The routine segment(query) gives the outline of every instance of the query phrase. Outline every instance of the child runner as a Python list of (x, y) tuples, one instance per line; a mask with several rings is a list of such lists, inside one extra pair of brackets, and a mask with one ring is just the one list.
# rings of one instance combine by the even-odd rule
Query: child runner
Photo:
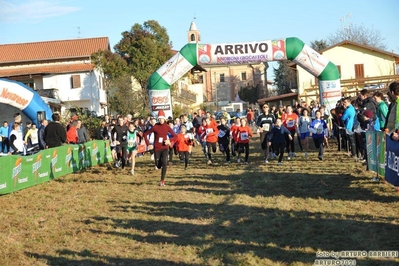
[(323, 160), (323, 150), (324, 150), (323, 146), (324, 138), (328, 133), (328, 129), (327, 125), (325, 121), (321, 119), (321, 113), (318, 109), (315, 113), (316, 118), (312, 122), (310, 125), (310, 131), (312, 132), (312, 136), (315, 146), (319, 149), (318, 158), (319, 160)]
[(227, 125), (227, 121), (225, 117), (221, 117), (220, 122), (221, 120), (221, 125), (220, 125), (217, 127), (219, 131), (218, 138), (219, 147), (220, 151), (225, 153), (226, 157), (226, 162), (229, 163), (230, 163), (230, 151), (229, 147), (230, 135), (230, 129)]
[(199, 141), (202, 147), (203, 151), (204, 154), (206, 159), (208, 159), (207, 151), (206, 140), (205, 141), (206, 135), (206, 128), (207, 124), (206, 122), (206, 118), (202, 118), (202, 125), (198, 127), (197, 134)]
[(308, 114), (310, 114), (309, 113), (308, 109), (304, 108), (302, 111), (302, 113), (299, 119), (298, 134), (300, 135), (300, 139), (305, 150), (305, 157), (309, 156), (308, 155), (309, 145), (308, 141), (310, 134), (309, 127), (312, 121)]
[(252, 132), (251, 128), (247, 125), (247, 120), (245, 117), (240, 119), (241, 125), (237, 131), (239, 148), (238, 149), (238, 157), (237, 162), (240, 163), (241, 159), (241, 154), (245, 149), (245, 164), (248, 164), (249, 150), (249, 137), (252, 137)]
[(286, 143), (285, 139), (285, 135), (288, 134), (288, 138), (291, 140), (293, 138), (290, 133), (286, 127), (282, 125), (282, 121), (279, 117), (276, 121), (275, 125), (272, 130), (269, 136), (269, 145), (273, 145), (275, 151), (278, 156), (279, 154), (278, 165), (281, 165)]
[(188, 163), (189, 159), (189, 154), (190, 146), (191, 146), (193, 142), (191, 133), (187, 133), (186, 127), (183, 123), (180, 128), (180, 133), (177, 135), (176, 146), (179, 153), (180, 158), (184, 158), (185, 168), (183, 169), (187, 170)]
[(129, 125), (127, 135), (127, 146), (128, 158), (131, 163), (131, 174), (134, 175), (135, 163), (135, 158), (137, 154), (137, 133), (136, 131), (134, 122), (130, 122)]
[[(163, 110), (159, 110), (158, 115), (159, 123), (156, 124), (150, 129), (144, 133), (144, 138), (149, 149), (154, 149), (155, 156), (157, 164), (156, 168), (158, 169), (162, 168), (161, 175), (161, 179), (159, 185), (161, 186), (165, 186), (165, 179), (167, 168), (168, 150), (172, 140), (173, 142), (177, 136), (169, 126), (165, 122), (166, 118)], [(147, 135), (152, 134), (150, 133), (154, 132), (154, 146), (150, 145), (148, 140)], [(168, 138), (168, 131), (172, 136), (172, 138)]]
[(286, 140), (288, 155), (288, 159), (292, 159), (290, 158), (296, 156), (295, 151), (295, 146), (294, 139), (298, 122), (298, 116), (293, 111), (292, 106), (288, 106), (286, 107), (286, 111), (287, 112), (282, 115), (282, 120), (283, 124), (289, 131), (292, 138), (289, 138), (287, 134), (286, 136)]
[(212, 122), (211, 118), (207, 117), (206, 120), (206, 125), (205, 129), (206, 135), (205, 137), (207, 150), (208, 151), (207, 156), (208, 154), (208, 164), (210, 165), (214, 164), (213, 163), (211, 155), (211, 150), (214, 154), (215, 153), (217, 148), (216, 145), (218, 138), (218, 131), (216, 122)]
[(237, 133), (238, 129), (241, 125), (240, 118), (237, 117), (234, 122), (230, 129), (231, 139), (231, 146), (232, 154), (235, 158), (236, 154), (236, 152), (238, 149), (238, 145), (237, 140), (238, 142), (238, 137)]

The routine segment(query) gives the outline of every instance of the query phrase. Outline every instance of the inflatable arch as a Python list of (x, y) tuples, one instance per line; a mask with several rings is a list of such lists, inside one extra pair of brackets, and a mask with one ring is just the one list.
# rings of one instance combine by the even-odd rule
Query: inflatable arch
[(46, 116), (46, 119), (51, 120), (52, 112), (48, 105), (45, 103), (38, 93), (22, 83), (10, 80), (4, 79), (0, 79), (0, 102), (17, 108), (21, 110), (31, 121), (37, 125), (41, 121), (38, 121), (38, 112), (45, 112)]
[(220, 65), (229, 64), (244, 64), (265, 62), (270, 61), (291, 60), (319, 79), (320, 102), (325, 105), (329, 109), (335, 108), (337, 101), (341, 98), (340, 75), (337, 67), (331, 62), (296, 37), (283, 39), (255, 42), (238, 43), (228, 44), (187, 44), (167, 62), (163, 65), (154, 73), (150, 76), (148, 84), (151, 111), (155, 116), (161, 109), (165, 111), (166, 116), (172, 116), (172, 106), (171, 101), (170, 86), (196, 65), (216, 64)]

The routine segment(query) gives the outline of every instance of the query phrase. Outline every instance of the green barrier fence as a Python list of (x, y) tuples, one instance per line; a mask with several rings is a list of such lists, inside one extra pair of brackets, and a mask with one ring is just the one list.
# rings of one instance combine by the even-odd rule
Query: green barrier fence
[(109, 141), (94, 140), (83, 144), (75, 145), (66, 145), (54, 148), (43, 150), (35, 154), (27, 156), (19, 156), (15, 155), (5, 156), (0, 158), (0, 194), (6, 194), (39, 184), (62, 176), (71, 173), (99, 164), (113, 161), (109, 145)]

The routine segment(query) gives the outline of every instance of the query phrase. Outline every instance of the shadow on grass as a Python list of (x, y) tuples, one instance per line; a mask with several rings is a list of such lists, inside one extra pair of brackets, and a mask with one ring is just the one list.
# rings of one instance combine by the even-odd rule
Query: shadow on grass
[[(94, 216), (84, 222), (91, 227), (113, 228), (113, 230), (89, 230), (93, 233), (101, 235), (105, 234), (134, 240), (139, 242), (156, 244), (161, 243), (175, 244), (179, 246), (194, 246), (198, 247), (200, 257), (205, 260), (210, 257), (222, 258), (223, 263), (227, 265), (238, 263), (229, 255), (240, 253), (244, 254), (250, 253), (262, 259), (266, 258), (275, 262), (295, 263), (293, 262), (313, 263), (316, 258), (314, 252), (305, 252), (298, 249), (305, 248), (327, 251), (358, 250), (390, 250), (397, 245), (398, 241), (392, 238), (392, 233), (398, 231), (398, 225), (387, 224), (392, 221), (388, 219), (383, 222), (370, 222), (378, 217), (371, 215), (347, 215), (344, 220), (340, 214), (313, 213), (306, 211), (286, 211), (270, 208), (249, 207), (244, 205), (210, 204), (195, 204), (187, 202), (147, 202), (139, 205), (126, 203), (114, 205), (115, 209), (129, 210), (133, 214), (142, 213), (160, 218), (149, 221), (137, 219), (118, 219), (114, 217)], [(164, 219), (166, 216), (185, 220), (187, 222), (175, 222)], [(394, 262), (381, 260), (377, 265), (388, 265)], [(132, 228), (140, 233), (135, 234), (123, 232)], [(203, 220), (202, 224), (194, 224), (198, 219)], [(375, 260), (368, 263), (376, 263)]]
[(316, 199), (357, 201), (361, 200), (366, 201), (384, 202), (389, 203), (398, 201), (396, 194), (388, 196), (380, 195), (375, 194), (372, 190), (359, 186), (354, 185), (354, 182), (366, 181), (370, 178), (355, 178), (349, 174), (311, 174), (298, 172), (294, 173), (261, 172), (253, 169), (247, 170), (245, 174), (224, 176), (222, 175), (197, 175), (190, 177), (172, 177), (178, 181), (167, 183), (177, 190), (185, 190), (190, 192), (205, 193), (210, 193), (219, 195), (242, 194), (253, 197), (260, 196), (267, 197), (281, 195), (288, 197), (305, 198), (303, 199), (312, 198)]
[[(25, 253), (27, 256), (42, 260), (46, 260), (46, 265), (56, 266), (63, 265), (74, 266), (72, 265), (81, 266), (94, 266), (123, 265), (148, 265), (171, 266), (184, 265), (180, 263), (176, 263), (169, 261), (165, 260), (149, 259), (138, 259), (118, 258), (100, 255), (92, 252), (88, 250), (84, 250), (80, 252), (73, 251), (64, 249), (59, 251), (57, 257), (53, 256), (46, 255), (34, 253)], [(77, 256), (83, 259), (76, 259)], [(189, 264), (194, 266), (197, 264)]]

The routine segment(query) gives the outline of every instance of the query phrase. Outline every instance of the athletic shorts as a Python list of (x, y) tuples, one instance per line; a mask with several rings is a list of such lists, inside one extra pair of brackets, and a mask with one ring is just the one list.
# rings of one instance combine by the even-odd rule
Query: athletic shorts
[(310, 132), (305, 132), (307, 133), (300, 133), (300, 138), (301, 140), (305, 139), (305, 138), (310, 136)]

